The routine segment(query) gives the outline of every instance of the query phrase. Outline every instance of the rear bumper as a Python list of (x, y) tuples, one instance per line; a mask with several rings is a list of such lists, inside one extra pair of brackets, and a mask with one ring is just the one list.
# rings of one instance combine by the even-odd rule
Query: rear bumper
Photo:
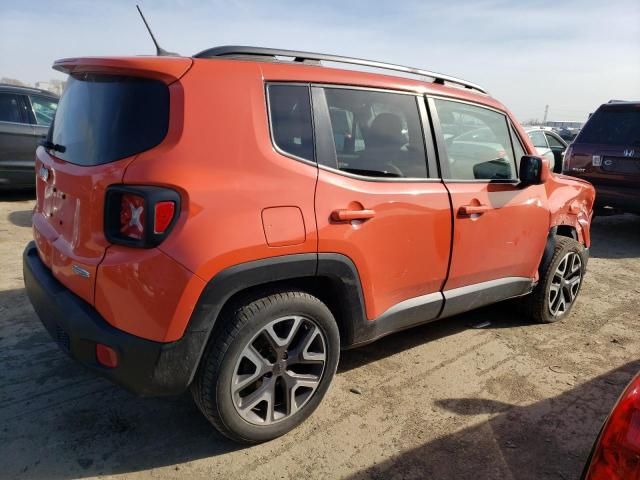
[(615, 186), (605, 185), (607, 186), (595, 185), (596, 191), (596, 199), (595, 203), (597, 207), (610, 207), (628, 212), (640, 213), (640, 194), (637, 188)]
[[(58, 281), (40, 259), (34, 242), (30, 242), (23, 253), (23, 269), (26, 292), (38, 316), (49, 333), (64, 351), (82, 365), (139, 395), (152, 396), (181, 394), (189, 385), (195, 372), (206, 337), (206, 332), (186, 332), (180, 340), (168, 343), (150, 341), (124, 332), (108, 324), (93, 307), (74, 294)], [(95, 352), (96, 343), (106, 344), (118, 352), (118, 367), (108, 369), (97, 362)]]

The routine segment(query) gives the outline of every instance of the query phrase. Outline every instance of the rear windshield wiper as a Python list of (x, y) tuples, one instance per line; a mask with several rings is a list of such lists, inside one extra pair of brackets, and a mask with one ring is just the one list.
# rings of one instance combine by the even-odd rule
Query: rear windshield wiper
[(394, 172), (375, 170), (362, 169), (350, 168), (341, 168), (341, 170), (347, 172), (365, 176), (376, 177), (385, 177), (400, 178), (403, 176)]
[(48, 140), (42, 140), (39, 144), (48, 150), (53, 150), (58, 152), (63, 153), (66, 151), (66, 147), (62, 145), (58, 144), (56, 144)]

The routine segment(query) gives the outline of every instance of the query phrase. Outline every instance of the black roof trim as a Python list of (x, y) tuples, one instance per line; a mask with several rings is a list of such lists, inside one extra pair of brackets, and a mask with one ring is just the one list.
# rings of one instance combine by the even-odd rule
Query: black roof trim
[(416, 68), (357, 58), (310, 52), (247, 46), (220, 46), (207, 49), (192, 56), (196, 58), (233, 57), (269, 57), (273, 58), (277, 56), (292, 57), (294, 62), (302, 62), (306, 63), (323, 61), (349, 64), (396, 71), (433, 78), (435, 83), (442, 84), (447, 83), (454, 84), (486, 94), (488, 93), (483, 87), (465, 80), (447, 75)]

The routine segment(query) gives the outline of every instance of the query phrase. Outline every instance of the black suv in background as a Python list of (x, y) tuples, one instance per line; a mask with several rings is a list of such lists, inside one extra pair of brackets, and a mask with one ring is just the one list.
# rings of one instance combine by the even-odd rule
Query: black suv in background
[(612, 101), (602, 105), (591, 116), (577, 137), (567, 150), (564, 157), (563, 172), (589, 181), (596, 187), (596, 209), (608, 208), (612, 213), (626, 212), (640, 214), (640, 101)]
[(34, 164), (35, 160), (35, 151), (39, 141), (46, 136), (50, 124), (57, 108), (58, 97), (53, 93), (38, 89), (4, 84), (0, 84), (0, 189), (34, 188), (35, 184)]

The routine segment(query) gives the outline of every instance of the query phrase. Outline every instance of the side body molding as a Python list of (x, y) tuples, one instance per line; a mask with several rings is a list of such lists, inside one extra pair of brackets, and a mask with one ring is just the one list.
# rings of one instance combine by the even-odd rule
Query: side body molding
[(288, 280), (317, 280), (313, 284), (322, 298), (333, 309), (340, 324), (342, 348), (349, 348), (369, 343), (386, 335), (408, 328), (467, 311), (475, 308), (530, 292), (534, 285), (533, 279), (517, 277), (500, 279), (442, 292), (436, 292), (405, 300), (393, 306), (373, 321), (367, 319), (363, 294), (357, 269), (352, 261), (344, 255), (332, 253), (310, 253), (281, 256), (240, 264), (221, 271), (209, 282), (201, 295), (185, 333), (185, 339), (190, 342), (188, 358), (181, 361), (168, 355), (161, 360), (171, 362), (173, 370), (183, 368), (182, 377), (188, 377), (187, 385), (191, 382), (210, 336), (214, 330), (216, 321), (225, 305), (233, 296), (250, 288)]
[(527, 294), (531, 291), (534, 285), (532, 279), (524, 277), (507, 277), (444, 291), (445, 303), (443, 310), (440, 315), (441, 318), (452, 316), (507, 299)]

